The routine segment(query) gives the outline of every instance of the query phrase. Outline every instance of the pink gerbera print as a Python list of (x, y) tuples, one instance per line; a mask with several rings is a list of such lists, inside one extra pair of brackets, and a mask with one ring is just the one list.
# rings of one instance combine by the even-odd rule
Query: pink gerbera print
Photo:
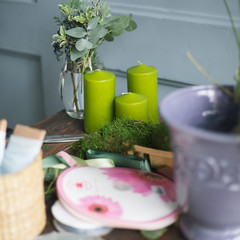
[(106, 218), (120, 218), (120, 217), (122, 214), (122, 209), (119, 203), (115, 202), (110, 198), (106, 198), (102, 196), (91, 196), (89, 197), (81, 198), (79, 207), (83, 212), (86, 212), (96, 216), (103, 216)]
[(152, 190), (156, 191), (158, 185), (160, 187), (164, 190), (162, 191), (157, 191), (162, 199), (167, 202), (170, 201), (175, 201), (175, 194), (174, 187), (171, 181), (160, 175), (149, 172), (132, 169), (118, 168), (113, 168), (111, 169), (105, 169), (103, 170), (104, 174), (108, 176), (114, 183), (119, 182), (125, 182), (131, 185), (133, 192), (139, 193), (143, 195), (143, 196), (147, 196), (154, 192)]

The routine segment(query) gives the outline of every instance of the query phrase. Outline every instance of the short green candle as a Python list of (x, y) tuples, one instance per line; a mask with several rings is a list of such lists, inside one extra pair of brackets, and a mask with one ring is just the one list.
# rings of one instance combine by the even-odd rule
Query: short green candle
[(84, 74), (84, 130), (88, 133), (96, 131), (100, 129), (105, 123), (113, 121), (114, 115), (114, 110), (115, 88), (115, 75), (111, 72), (98, 70)]
[(148, 117), (149, 121), (155, 122), (159, 122), (158, 113), (158, 89), (157, 72), (157, 68), (156, 68), (152, 66), (148, 66), (143, 64), (139, 64), (139, 65), (128, 68), (127, 73), (128, 92), (140, 93), (146, 96), (148, 100)]
[(148, 121), (147, 106), (147, 97), (141, 94), (135, 93), (125, 93), (115, 98), (115, 104), (116, 118), (127, 119), (135, 120)]

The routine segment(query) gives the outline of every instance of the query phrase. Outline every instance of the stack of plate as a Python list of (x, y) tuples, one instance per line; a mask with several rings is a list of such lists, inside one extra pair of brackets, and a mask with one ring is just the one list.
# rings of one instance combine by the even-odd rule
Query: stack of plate
[(34, 238), (34, 240), (70, 240), (68, 239), (73, 240), (104, 240), (100, 237), (94, 237), (82, 236), (74, 233), (68, 232), (61, 233), (57, 232), (54, 231), (54, 232), (49, 233), (38, 236), (39, 237)]
[(67, 169), (61, 173), (57, 180), (56, 186), (57, 186), (58, 201), (52, 206), (52, 213), (54, 217), (54, 223), (57, 230), (72, 232), (88, 236), (101, 236), (109, 233), (112, 228), (123, 228), (147, 230), (154, 230), (163, 228), (175, 222), (177, 218), (179, 210), (175, 199), (175, 191), (173, 182), (162, 176), (151, 172), (127, 168), (111, 168), (79, 167), (81, 166)]
[(52, 214), (54, 218), (53, 223), (56, 229), (60, 232), (68, 232), (77, 233), (78, 235), (91, 236), (101, 236), (107, 234), (112, 230), (110, 229), (112, 228), (103, 226), (99, 223), (87, 221), (84, 220), (76, 217), (69, 213), (62, 205), (59, 201), (56, 201), (52, 207)]

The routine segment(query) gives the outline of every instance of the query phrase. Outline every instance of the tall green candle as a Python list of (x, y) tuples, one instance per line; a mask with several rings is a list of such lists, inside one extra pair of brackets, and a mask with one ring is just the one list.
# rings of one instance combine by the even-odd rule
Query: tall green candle
[(147, 97), (141, 94), (135, 93), (125, 93), (115, 98), (115, 104), (116, 118), (127, 119), (135, 120), (148, 121), (147, 108)]
[(157, 72), (157, 68), (156, 68), (152, 66), (148, 66), (143, 64), (139, 64), (139, 65), (128, 68), (127, 72), (127, 76), (128, 92), (133, 92), (142, 94), (146, 96), (148, 100), (148, 117), (149, 121), (156, 122), (158, 122), (158, 89)]
[(115, 75), (111, 72), (99, 70), (95, 70), (97, 71), (86, 73), (84, 76), (84, 129), (87, 133), (96, 131), (101, 128), (104, 124), (113, 120), (114, 116), (114, 110), (115, 88)]

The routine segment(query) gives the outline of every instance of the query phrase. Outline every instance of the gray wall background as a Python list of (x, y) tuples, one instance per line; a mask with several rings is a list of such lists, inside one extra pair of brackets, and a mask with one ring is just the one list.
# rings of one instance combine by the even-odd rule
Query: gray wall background
[[(238, 55), (237, 49), (229, 20), (222, 0), (109, 0), (113, 15), (133, 13), (134, 19), (138, 25), (137, 30), (130, 33), (126, 32), (112, 43), (104, 43), (98, 51), (107, 69), (114, 72), (116, 76), (116, 96), (127, 90), (126, 73), (127, 68), (136, 65), (140, 62), (157, 67), (159, 80), (158, 93), (160, 103), (164, 96), (178, 88), (196, 84), (209, 84), (208, 80), (195, 68), (186, 55), (186, 51), (190, 51), (193, 56), (208, 73), (221, 84), (234, 84), (233, 75), (237, 66)], [(57, 30), (57, 26), (53, 20), (53, 16), (59, 15), (58, 4), (62, 2), (57, 0), (0, 0), (0, 118), (6, 118), (11, 128), (17, 123), (31, 125), (46, 117), (54, 114), (63, 108), (58, 92), (58, 79), (62, 64), (56, 60), (51, 44), (53, 35)], [(237, 0), (229, 0), (229, 4), (234, 16), (235, 23), (237, 21)]]

